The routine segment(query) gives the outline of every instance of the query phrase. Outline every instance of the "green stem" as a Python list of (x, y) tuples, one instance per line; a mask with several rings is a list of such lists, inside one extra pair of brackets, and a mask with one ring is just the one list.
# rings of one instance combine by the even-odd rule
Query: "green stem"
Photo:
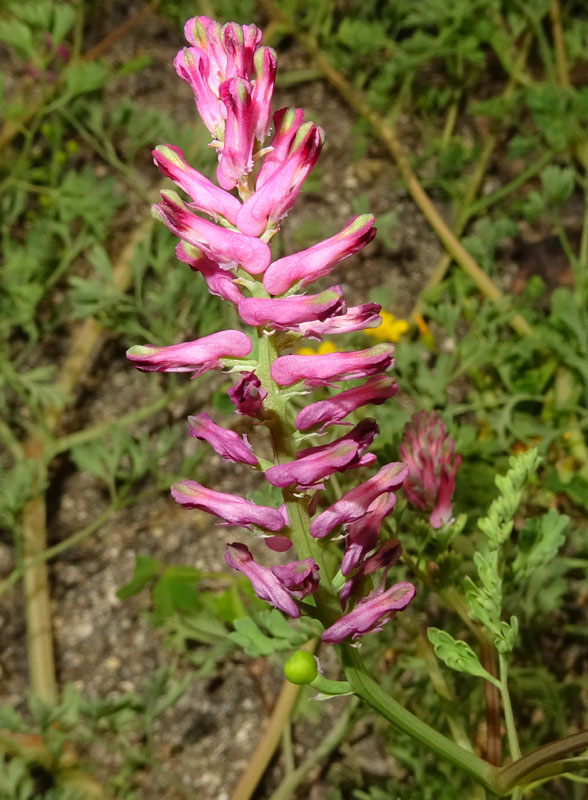
[(369, 673), (356, 649), (344, 644), (339, 646), (340, 659), (346, 676), (357, 696), (363, 700), (398, 729), (468, 774), (493, 792), (500, 794), (499, 781), (499, 770), (481, 759), (475, 754), (461, 747), (428, 725), (402, 706), (382, 689), (373, 676)]
[(499, 653), (500, 690), (503, 702), (505, 722), (511, 755), (513, 761), (521, 759), (521, 754), (516, 727), (508, 685), (508, 663), (504, 654)]

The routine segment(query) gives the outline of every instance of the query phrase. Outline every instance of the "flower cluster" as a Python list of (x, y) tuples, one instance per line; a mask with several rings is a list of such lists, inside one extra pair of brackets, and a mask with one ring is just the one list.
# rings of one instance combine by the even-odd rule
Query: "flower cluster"
[[(263, 537), (271, 549), (284, 552), (294, 546), (300, 560), (269, 568), (257, 563), (246, 546), (235, 542), (227, 547), (226, 564), (248, 576), (257, 595), (294, 618), (302, 611), (315, 614), (319, 605), (302, 602), (320, 587), (333, 598), (335, 584), (324, 568), (319, 541), (333, 536), (346, 539), (337, 592), (343, 613), (338, 617), (323, 615), (325, 641), (337, 642), (375, 631), (409, 603), (416, 589), (408, 582), (387, 585), (387, 573), (400, 556), (399, 542), (380, 539), (382, 522), (395, 506), (396, 495), (410, 471), (403, 462), (388, 463), (329, 505), (325, 501), (325, 482), (336, 473), (372, 466), (377, 458), (368, 450), (379, 430), (375, 420), (367, 418), (323, 444), (315, 441), (336, 426), (350, 426), (347, 417), (363, 405), (383, 403), (395, 394), (398, 385), (386, 374), (393, 363), (394, 347), (386, 340), (364, 350), (349, 352), (286, 352), (304, 337), (315, 339), (381, 325), (380, 306), (370, 303), (347, 308), (340, 284), (310, 295), (303, 290), (371, 241), (376, 232), (372, 215), (353, 216), (338, 233), (300, 252), (273, 261), (269, 245), (324, 145), (322, 129), (304, 119), (300, 109), (281, 109), (273, 115), (273, 136), (266, 145), (276, 65), (275, 52), (261, 45), (261, 32), (253, 25), (219, 24), (203, 16), (188, 21), (185, 31), (189, 44), (175, 59), (176, 72), (192, 87), (197, 107), (218, 154), (217, 185), (189, 166), (180, 150), (169, 144), (155, 148), (155, 165), (189, 197), (186, 201), (173, 191), (165, 191), (153, 212), (179, 239), (177, 257), (202, 275), (212, 293), (233, 304), (258, 343), (258, 359), (251, 359), (252, 339), (240, 330), (226, 330), (193, 341), (167, 346), (134, 346), (126, 354), (139, 370), (151, 371), (187, 371), (196, 376), (206, 371), (224, 368), (241, 375), (227, 393), (237, 413), (253, 418), (255, 427), (266, 426), (275, 456), (273, 464), (258, 458), (246, 437), (220, 427), (205, 412), (189, 419), (189, 434), (203, 441), (225, 459), (264, 473), (269, 484), (282, 490), (284, 502), (279, 508), (265, 506), (185, 480), (171, 487), (173, 497), (182, 507), (204, 509), (227, 524), (246, 528)], [(291, 398), (316, 388), (352, 381), (364, 380), (292, 413)], [(309, 436), (311, 445), (296, 450), (297, 444)]]

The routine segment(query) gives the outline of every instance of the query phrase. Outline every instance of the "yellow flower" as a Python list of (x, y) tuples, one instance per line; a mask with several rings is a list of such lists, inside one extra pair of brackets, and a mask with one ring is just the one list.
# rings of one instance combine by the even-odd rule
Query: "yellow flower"
[(298, 355), (318, 355), (336, 352), (338, 350), (334, 342), (328, 341), (323, 341), (320, 345), (316, 351), (310, 347), (302, 347), (296, 351)]
[(382, 320), (381, 324), (376, 328), (372, 328), (364, 329), (364, 333), (377, 341), (396, 342), (408, 331), (409, 326), (406, 320), (400, 319), (395, 319), (394, 315), (388, 311), (382, 310), (380, 313)]

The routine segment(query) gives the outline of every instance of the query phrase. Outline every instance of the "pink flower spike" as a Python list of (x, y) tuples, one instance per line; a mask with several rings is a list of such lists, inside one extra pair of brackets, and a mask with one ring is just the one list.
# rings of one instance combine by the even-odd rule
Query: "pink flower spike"
[[(365, 214), (350, 218), (342, 230), (333, 236), (302, 251), (279, 259), (271, 264), (264, 276), (264, 287), (271, 295), (281, 295), (297, 282), (304, 286), (330, 273), (338, 263), (357, 252), (372, 240), (376, 232), (373, 215)], [(251, 232), (242, 227), (241, 222), (247, 203), (239, 211), (238, 227), (246, 233)]]
[(248, 372), (232, 387), (227, 390), (229, 398), (235, 409), (238, 414), (256, 417), (263, 407), (263, 401), (267, 395), (267, 391), (261, 387), (261, 383), (254, 372)]
[[(294, 461), (283, 463), (269, 468), (265, 474), (267, 481), (277, 487), (284, 488), (295, 483), (299, 489), (309, 488), (337, 471), (345, 471), (352, 468), (365, 465), (364, 454), (377, 434), (378, 427), (374, 420), (364, 419), (349, 433), (329, 444), (313, 447), (300, 451)], [(367, 458), (368, 463), (373, 462), (375, 458), (371, 453)]]
[(224, 330), (192, 341), (170, 346), (136, 345), (127, 350), (126, 356), (140, 371), (157, 372), (194, 372), (194, 378), (210, 369), (219, 369), (222, 365), (220, 359), (246, 357), (251, 352), (252, 343), (245, 333), (235, 330)]
[(253, 145), (251, 88), (249, 83), (241, 78), (231, 78), (220, 85), (220, 97), (226, 109), (226, 119), (223, 145), (219, 150), (219, 162), (216, 175), (219, 185), (226, 190), (232, 189), (247, 176), (253, 167), (252, 151)]
[(368, 507), (365, 514), (348, 528), (348, 533), (345, 552), (341, 564), (341, 573), (346, 576), (375, 548), (378, 542), (383, 519), (391, 513), (396, 503), (396, 496), (391, 493), (385, 493), (376, 498)]
[(416, 591), (415, 587), (406, 581), (394, 585), (385, 591), (376, 591), (359, 601), (356, 607), (350, 612), (339, 619), (321, 634), (321, 641), (338, 643), (349, 637), (356, 639), (367, 633), (372, 633), (381, 630), (384, 624), (394, 617), (398, 611), (404, 609), (413, 598)]
[(256, 51), (254, 59), (256, 78), (252, 93), (252, 131), (256, 139), (260, 142), (264, 141), (268, 132), (272, 98), (275, 81), (277, 61), (275, 51), (268, 47), (262, 47)]
[(195, 416), (188, 417), (190, 436), (207, 442), (219, 455), (232, 462), (249, 464), (254, 467), (258, 466), (258, 462), (245, 436), (240, 436), (235, 432), (224, 428), (216, 424), (207, 413), (203, 412)]
[(237, 304), (242, 300), (243, 296), (230, 271), (220, 268), (217, 263), (202, 255), (199, 249), (180, 241), (176, 246), (176, 257), (189, 265), (192, 270), (201, 274), (206, 282), (210, 293)]
[(194, 481), (187, 480), (174, 484), (171, 488), (171, 494), (176, 502), (188, 509), (199, 509), (219, 517), (229, 524), (250, 529), (254, 525), (273, 532), (279, 532), (285, 525), (285, 520), (281, 512), (277, 509), (270, 507), (258, 505), (239, 496), (213, 490), (207, 488)]
[(274, 113), (273, 117), (274, 135), (271, 141), (271, 145), (263, 159), (256, 180), (256, 190), (260, 189), (269, 178), (284, 162), (288, 156), (292, 142), (303, 121), (303, 113), (302, 109), (284, 108)]
[(342, 524), (348, 525), (362, 518), (371, 504), (382, 494), (391, 492), (401, 486), (408, 473), (406, 465), (400, 462), (393, 462), (384, 466), (371, 478), (345, 493), (339, 500), (312, 520), (310, 527), (310, 534), (315, 538), (322, 538), (330, 534), (337, 525)]
[(410, 503), (420, 509), (431, 511), (429, 519), (432, 528), (439, 529), (451, 519), (451, 503), (454, 490), (456, 473), (461, 463), (461, 456), (454, 453), (454, 442), (447, 433), (444, 424), (436, 412), (419, 411), (414, 415), (404, 431), (404, 439), (399, 448), (400, 454), (408, 466), (408, 477), (403, 488)]
[(155, 163), (163, 175), (171, 179), (192, 198), (193, 202), (189, 204), (191, 208), (205, 213), (217, 220), (220, 215), (233, 224), (236, 224), (237, 215), (241, 205), (240, 201), (235, 197), (217, 186), (196, 170), (188, 165), (182, 151), (173, 145), (162, 145), (155, 148), (152, 152)]
[(324, 139), (323, 131), (309, 122), (301, 126), (292, 144), (291, 150), (287, 158), (266, 181), (261, 188), (257, 189), (243, 204), (238, 215), (237, 226), (243, 233), (253, 236), (258, 236), (264, 233), (268, 224), (277, 224), (288, 212), (295, 200), (303, 182), (314, 165), (321, 151)]
[(284, 565), (275, 566), (271, 568), (271, 572), (279, 579), (281, 583), (292, 595), (298, 599), (302, 599), (309, 594), (314, 593), (318, 587), (319, 581), (319, 568), (312, 558), (308, 558), (304, 560), (291, 562)]
[(225, 556), (225, 560), (228, 566), (241, 572), (248, 578), (257, 596), (261, 599), (270, 603), (291, 617), (298, 617), (300, 613), (298, 608), (291, 595), (284, 586), (281, 580), (268, 568), (256, 563), (247, 547), (239, 543), (228, 544)]
[(311, 386), (329, 385), (332, 381), (358, 379), (382, 372), (393, 364), (394, 346), (386, 344), (381, 344), (367, 349), (359, 351), (329, 353), (318, 355), (287, 355), (278, 357), (271, 366), (270, 372), (272, 379), (282, 386), (288, 386), (304, 379), (306, 385)]
[(398, 386), (393, 378), (386, 376), (375, 376), (367, 380), (364, 384), (341, 392), (327, 399), (310, 404), (299, 412), (295, 420), (295, 425), (298, 430), (307, 430), (317, 425), (321, 425), (321, 430), (331, 425), (340, 423), (349, 414), (361, 406), (368, 404), (380, 405), (397, 392)]
[(258, 326), (269, 324), (277, 328), (289, 328), (296, 327), (301, 323), (313, 324), (309, 320), (324, 320), (334, 315), (341, 314), (345, 311), (345, 304), (342, 295), (342, 290), (340, 286), (336, 286), (319, 294), (311, 295), (295, 295), (283, 298), (248, 298), (243, 300), (238, 307), (239, 314), (242, 320), (249, 325)]
[(310, 338), (319, 338), (330, 335), (348, 333), (359, 330), (363, 330), (369, 327), (378, 327), (382, 321), (379, 315), (382, 306), (374, 303), (366, 303), (359, 306), (349, 308), (344, 314), (316, 322), (305, 322), (299, 325), (297, 330), (304, 336)]
[(232, 231), (200, 218), (189, 211), (187, 206), (175, 192), (161, 192), (162, 203), (153, 207), (153, 215), (162, 221), (167, 228), (185, 242), (202, 250), (203, 254), (216, 263), (225, 265), (226, 269), (235, 268), (240, 264), (249, 274), (261, 274), (271, 262), (271, 253), (267, 244), (256, 238)]

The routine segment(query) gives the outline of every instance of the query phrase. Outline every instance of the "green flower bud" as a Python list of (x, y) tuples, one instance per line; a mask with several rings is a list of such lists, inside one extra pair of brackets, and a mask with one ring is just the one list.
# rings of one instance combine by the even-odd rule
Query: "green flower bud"
[(291, 682), (298, 685), (308, 684), (316, 678), (318, 673), (316, 663), (312, 654), (303, 650), (298, 650), (287, 660), (284, 666), (284, 673), (286, 678)]

